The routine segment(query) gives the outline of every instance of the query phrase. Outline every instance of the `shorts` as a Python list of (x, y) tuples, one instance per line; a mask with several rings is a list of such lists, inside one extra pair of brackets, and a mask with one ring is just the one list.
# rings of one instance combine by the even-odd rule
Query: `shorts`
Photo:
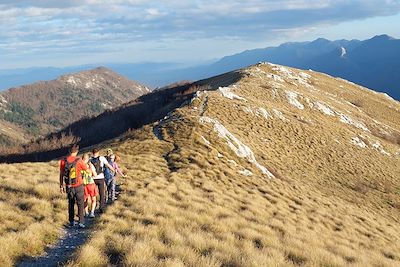
[(85, 200), (89, 197), (96, 197), (98, 194), (97, 188), (95, 183), (91, 184), (89, 184), (84, 186), (84, 196)]

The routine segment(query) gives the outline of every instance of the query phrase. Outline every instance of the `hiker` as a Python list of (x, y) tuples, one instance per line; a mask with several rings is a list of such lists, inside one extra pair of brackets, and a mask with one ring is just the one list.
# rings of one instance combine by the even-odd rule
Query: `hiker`
[(111, 155), (113, 155), (114, 154), (112, 149), (110, 148), (109, 147), (106, 151), (106, 159), (109, 160)]
[[(111, 179), (109, 178), (113, 175), (110, 169), (106, 167), (104, 168), (104, 172), (106, 187), (107, 191), (108, 191), (107, 182)], [(110, 163), (110, 157), (113, 153), (113, 150), (111, 148), (107, 148), (109, 149), (106, 149), (106, 157), (105, 155), (106, 160)], [(108, 195), (108, 194), (109, 193), (105, 194)]]
[(90, 161), (93, 165), (95, 167), (96, 173), (97, 175), (93, 177), (94, 180), (99, 192), (100, 198), (99, 212), (102, 213), (104, 212), (105, 204), (105, 177), (104, 173), (105, 167), (109, 168), (112, 172), (115, 172), (114, 168), (109, 164), (107, 160), (104, 156), (100, 156), (100, 152), (98, 148), (94, 148), (92, 152), (93, 152), (93, 155)]
[(78, 207), (79, 227), (85, 228), (84, 219), (84, 189), (82, 176), (80, 171), (87, 171), (88, 167), (77, 155), (79, 151), (79, 146), (75, 144), (71, 147), (70, 151), (70, 155), (60, 161), (60, 193), (67, 193), (68, 199), (69, 226), (75, 226), (76, 222), (74, 221), (75, 211), (75, 202)]
[[(93, 218), (95, 217), (94, 213), (95, 211), (97, 198), (98, 194), (95, 182), (94, 181), (93, 177), (97, 175), (95, 168), (91, 162), (89, 162), (90, 158), (89, 153), (85, 153), (82, 158), (85, 163), (90, 170), (88, 171), (83, 171), (82, 173), (84, 186), (84, 190), (85, 212), (85, 216), (88, 217)], [(90, 198), (91, 206), (91, 210), (89, 214), (89, 200)]]
[(111, 148), (108, 148), (106, 151), (106, 156), (105, 156), (108, 161), (110, 161), (110, 156), (113, 155), (115, 156), (115, 158), (114, 162), (116, 162), (120, 160), (120, 157), (116, 154), (115, 154)]
[(114, 168), (115, 172), (108, 171), (105, 177), (106, 180), (105, 180), (107, 187), (108, 202), (111, 203), (115, 201), (116, 199), (115, 193), (116, 181), (116, 177), (118, 174), (124, 177), (126, 177), (125, 175), (119, 167), (116, 161), (116, 155), (114, 154), (110, 154), (112, 155), (108, 155), (109, 164)]

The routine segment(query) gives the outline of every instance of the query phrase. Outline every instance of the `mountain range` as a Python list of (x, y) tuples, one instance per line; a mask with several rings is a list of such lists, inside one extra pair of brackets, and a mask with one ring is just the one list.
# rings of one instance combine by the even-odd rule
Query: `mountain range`
[(0, 93), (0, 123), (1, 127), (0, 136), (1, 143), (6, 144), (13, 144), (23, 143), (31, 139), (60, 129), (70, 124), (83, 118), (97, 115), (108, 109), (121, 105), (143, 94), (150, 92), (149, 88), (134, 81), (132, 81), (104, 67), (97, 67), (99, 68), (61, 76), (54, 80), (37, 82), (32, 84), (10, 89)]
[[(266, 61), (308, 70), (310, 69), (346, 79), (369, 88), (386, 93), (398, 100), (400, 99), (400, 52), (400, 40), (384, 35), (380, 35), (364, 41), (354, 40), (343, 40), (331, 41), (321, 38), (311, 42), (297, 42), (285, 43), (279, 46), (245, 51), (241, 53), (225, 57), (215, 62), (196, 66), (182, 68), (176, 63), (105, 64), (104, 65), (129, 78), (154, 87), (159, 87), (183, 80), (198, 80), (248, 66), (259, 62)], [(20, 70), (0, 71), (1, 88), (5, 89), (17, 83), (23, 84), (29, 81), (40, 80), (66, 73), (94, 67), (95, 66), (80, 66), (67, 68), (39, 68)]]
[(384, 35), (380, 35), (364, 41), (354, 40), (343, 40), (331, 41), (321, 38), (311, 42), (290, 43), (286, 43), (279, 46), (260, 49), (251, 50), (230, 56), (225, 57), (213, 64), (184, 70), (179, 74), (186, 79), (191, 79), (202, 78), (233, 70), (238, 68), (242, 68), (256, 63), (265, 61), (307, 70), (310, 69), (328, 74), (336, 77), (340, 77), (375, 90), (387, 93), (396, 99), (400, 100), (400, 75), (398, 75), (400, 68), (400, 40)]

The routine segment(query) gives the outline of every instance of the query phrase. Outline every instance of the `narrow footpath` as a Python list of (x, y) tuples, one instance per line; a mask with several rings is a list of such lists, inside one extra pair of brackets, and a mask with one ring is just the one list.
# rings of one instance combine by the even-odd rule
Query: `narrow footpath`
[[(32, 257), (24, 259), (16, 266), (23, 267), (31, 267), (54, 266), (60, 266), (67, 262), (75, 251), (81, 246), (85, 243), (90, 236), (91, 231), (98, 218), (101, 214), (96, 213), (97, 218), (85, 218), (85, 228), (79, 228), (78, 226), (72, 227), (64, 227), (63, 232), (58, 241), (54, 246), (49, 247), (46, 251), (44, 255), (37, 257)], [(116, 195), (119, 196), (120, 192), (120, 188), (118, 185), (116, 188)]]

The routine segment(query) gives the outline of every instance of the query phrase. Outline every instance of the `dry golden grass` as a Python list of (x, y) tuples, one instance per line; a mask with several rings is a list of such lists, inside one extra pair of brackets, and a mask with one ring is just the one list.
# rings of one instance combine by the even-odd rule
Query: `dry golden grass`
[(54, 243), (58, 238), (60, 234), (60, 227), (66, 220), (66, 199), (59, 194), (58, 187), (58, 162), (50, 163), (0, 164), (0, 245), (1, 249), (0, 262), (0, 266), (11, 266), (19, 259), (25, 256), (32, 256), (39, 255), (43, 252), (47, 245)]
[[(182, 159), (175, 162), (174, 168), (177, 172), (169, 172), (167, 160), (162, 157), (174, 148), (171, 144), (153, 139), (129, 141), (116, 148), (123, 158), (130, 178), (123, 180), (123, 194), (116, 204), (110, 208), (100, 220), (98, 228), (91, 239), (78, 253), (70, 265), (89, 266), (104, 266), (108, 264), (135, 266), (288, 266), (296, 265), (315, 266), (365, 266), (370, 265), (393, 266), (399, 258), (399, 246), (396, 242), (396, 234), (399, 229), (393, 218), (383, 216), (345, 200), (324, 194), (315, 188), (300, 181), (267, 180), (260, 177), (239, 176), (227, 161), (218, 162), (216, 150), (205, 146), (197, 135), (197, 130), (184, 125), (174, 125), (178, 128), (166, 129), (175, 132), (173, 141), (179, 148), (169, 156)], [(144, 129), (147, 135), (151, 135), (151, 129)], [(183, 135), (176, 134), (182, 130)]]
[[(383, 139), (378, 139), (391, 156), (385, 155), (371, 147), (363, 149), (350, 143), (351, 138), (360, 134), (374, 142), (376, 137), (359, 129), (312, 109), (296, 110), (282, 97), (273, 99), (270, 88), (254, 77), (247, 77), (240, 81), (235, 92), (248, 101), (229, 100), (216, 92), (210, 92), (197, 98), (189, 105), (177, 110), (158, 127), (164, 140), (157, 140), (150, 125), (134, 132), (130, 138), (112, 146), (121, 155), (129, 177), (121, 180), (123, 193), (117, 203), (110, 208), (100, 220), (98, 229), (90, 240), (76, 254), (69, 266), (104, 266), (109, 265), (144, 266), (400, 266), (399, 217), (400, 184), (399, 177), (400, 170), (399, 157), (394, 154), (400, 147)], [(352, 106), (346, 107), (354, 118), (372, 127), (371, 118), (376, 119), (398, 131), (399, 113), (382, 97), (366, 91), (361, 104), (363, 112)], [(234, 135), (253, 150), (258, 162), (273, 171), (279, 178), (269, 179), (245, 159), (239, 158), (215, 132), (211, 123), (199, 123), (199, 113), (218, 120)], [(359, 87), (318, 74), (311, 74), (318, 79), (319, 86), (331, 94), (335, 93), (332, 88), (346, 86), (347, 91), (337, 98), (343, 100), (364, 93)], [(287, 120), (265, 119), (244, 111), (243, 107), (262, 107), (270, 111), (274, 108), (282, 112)], [(297, 86), (296, 91), (329, 104), (334, 110), (341, 110), (343, 104), (335, 101), (323, 92), (311, 92)], [(251, 177), (239, 173), (244, 168), (253, 172)]]
[[(159, 125), (150, 125), (132, 132), (125, 138), (108, 144), (122, 157), (121, 165), (127, 170), (128, 178), (120, 178), (122, 193), (116, 203), (108, 208), (105, 214), (100, 218), (90, 239), (76, 253), (68, 266), (330, 266), (400, 266), (400, 209), (400, 168), (399, 145), (372, 133), (385, 131), (386, 136), (393, 136), (400, 131), (399, 104), (354, 85), (317, 73), (307, 72), (315, 90), (287, 81), (282, 88), (276, 88), (265, 75), (249, 75), (238, 82), (234, 92), (248, 101), (223, 98), (219, 92), (209, 92), (198, 97), (190, 104), (177, 110)], [(252, 150), (258, 163), (268, 168), (277, 177), (271, 179), (262, 174), (255, 164), (237, 156), (229, 147), (224, 139), (216, 133), (213, 124), (199, 122), (201, 115), (217, 120)], [(371, 132), (340, 122), (338, 116), (329, 116), (307, 105), (306, 96), (312, 101), (320, 101), (366, 125)], [(302, 111), (289, 104), (285, 96), (285, 90), (299, 92), (299, 101), (306, 107)], [(274, 73), (270, 65), (259, 65), (250, 69), (250, 73), (256, 73), (256, 67), (267, 73)], [(364, 140), (368, 147), (362, 148), (350, 143), (354, 136)], [(265, 119), (254, 111), (263, 107), (271, 116)], [(371, 147), (377, 140), (389, 155)], [(273, 109), (279, 110), (286, 119), (282, 120), (274, 115)], [(163, 139), (155, 138), (153, 126)], [(251, 176), (243, 175), (245, 169)]]

